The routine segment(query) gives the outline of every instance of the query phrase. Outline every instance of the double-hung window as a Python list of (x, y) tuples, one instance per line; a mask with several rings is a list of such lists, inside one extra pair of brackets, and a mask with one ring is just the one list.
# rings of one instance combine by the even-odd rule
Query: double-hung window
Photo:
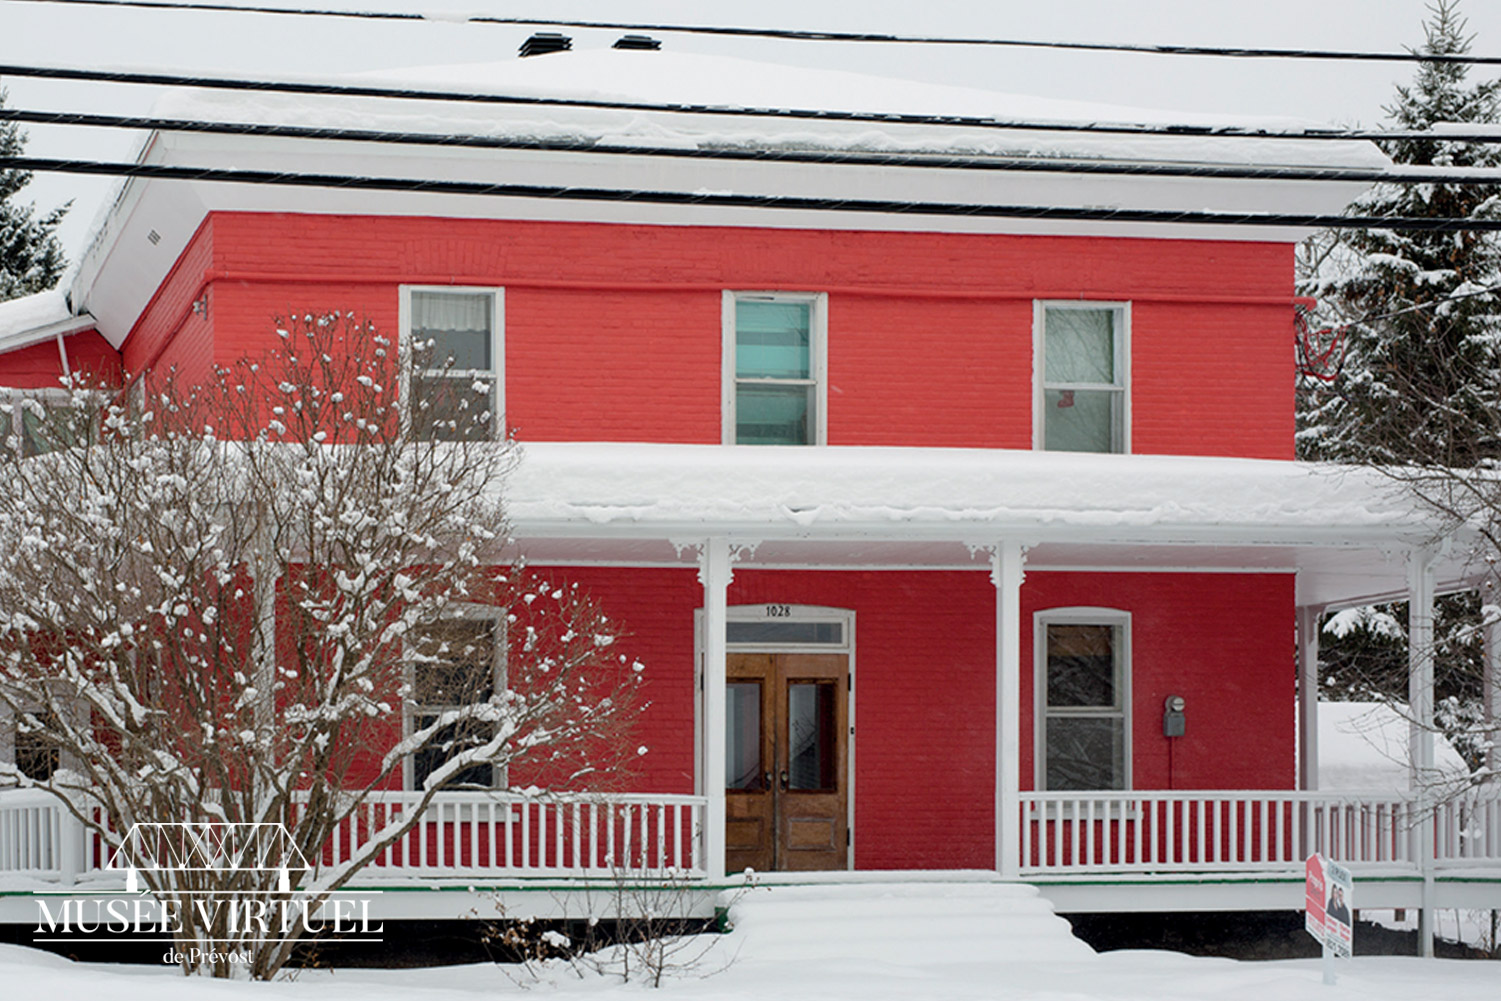
[(503, 290), (446, 287), (406, 287), (402, 291), (404, 346), (412, 352), (407, 398), (413, 436), (428, 440), (473, 440), (502, 436), (503, 388)]
[(0, 389), (0, 456), (6, 459), (26, 458), (86, 443), (97, 433), (99, 411), (94, 407), (81, 408), (74, 405), (73, 394), (62, 388), (40, 390), (22, 390)]
[(826, 415), (825, 359), (826, 297), (820, 294), (792, 293), (725, 292), (723, 310), (724, 344), (724, 444), (791, 445), (821, 444), (825, 441)]
[[(499, 610), (482, 609), (469, 616), (450, 619), (424, 627), (408, 638), (411, 732), (416, 733), (442, 723), (444, 715), (486, 702), (504, 686), (503, 620)], [(428, 743), (413, 754), (410, 761), (411, 789), (422, 789), (429, 776), (460, 753), (492, 740), (495, 725), (479, 719), (467, 719), (443, 724)], [(490, 788), (496, 784), (495, 768), (481, 762), (460, 769), (444, 783), (445, 787)]]
[(1129, 662), (1130, 622), (1128, 613), (1109, 609), (1075, 608), (1042, 611), (1035, 616), (1037, 719), (1037, 788), (1055, 791), (1088, 790), (1117, 790), (1129, 788)]
[(32, 780), (42, 782), (49, 780), (61, 765), (60, 747), (46, 736), (48, 731), (58, 729), (57, 717), (49, 710), (37, 710), (24, 714), (25, 720), (14, 720), (13, 737), (14, 764), (21, 773)]
[(1129, 370), (1129, 306), (1083, 302), (1040, 302), (1036, 304), (1034, 356), (1038, 379), (1035, 394), (1034, 447), (1052, 451), (1121, 453), (1130, 451), (1128, 374)]

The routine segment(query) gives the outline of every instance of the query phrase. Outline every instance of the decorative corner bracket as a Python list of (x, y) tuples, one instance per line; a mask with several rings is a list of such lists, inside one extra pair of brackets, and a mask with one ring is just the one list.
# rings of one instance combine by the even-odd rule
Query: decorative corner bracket
[(963, 543), (969, 551), (971, 558), (977, 558), (982, 552), (986, 554), (990, 563), (990, 578), (993, 585), (998, 588), (1002, 586), (1001, 569), (1001, 559), (1007, 545), (1015, 545), (1021, 566), (1019, 583), (1025, 581), (1025, 565), (1028, 552), (1038, 544), (1035, 540), (1020, 542), (1012, 540), (987, 540), (983, 541), (967, 541)]

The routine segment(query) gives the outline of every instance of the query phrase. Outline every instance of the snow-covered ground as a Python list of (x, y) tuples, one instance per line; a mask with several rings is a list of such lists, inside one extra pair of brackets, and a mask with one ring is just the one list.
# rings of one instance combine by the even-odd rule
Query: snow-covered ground
[[(1405, 791), (1409, 785), (1410, 756), (1408, 747), (1409, 721), (1405, 707), (1376, 702), (1321, 702), (1318, 708), (1318, 740), (1319, 788), (1328, 790), (1373, 791)], [(1461, 756), (1441, 733), (1435, 737), (1435, 767), (1444, 780), (1459, 781), (1468, 771)]]
[[(1238, 962), (1159, 951), (1125, 951), (1097, 954), (1069, 936), (1065, 925), (1030, 888), (999, 885), (783, 887), (758, 891), (736, 904), (736, 931), (675, 957), (696, 967), (666, 978), (664, 995), (694, 1001), (845, 999), (864, 1001), (928, 998), (962, 1001), (983, 998), (1124, 1001), (1354, 1001), (1404, 1001), (1495, 997), (1501, 966), (1489, 962), (1386, 957), (1358, 958), (1340, 963), (1337, 986), (1323, 986), (1319, 961)], [(266, 985), (186, 980), (169, 969), (80, 964), (17, 946), (0, 946), (0, 982), (14, 998), (107, 998), (111, 1001), (263, 998), (398, 1001), (479, 997), (640, 996), (645, 987), (554, 963), (530, 974), (520, 968), (482, 965), (403, 970), (303, 971), (292, 981)]]

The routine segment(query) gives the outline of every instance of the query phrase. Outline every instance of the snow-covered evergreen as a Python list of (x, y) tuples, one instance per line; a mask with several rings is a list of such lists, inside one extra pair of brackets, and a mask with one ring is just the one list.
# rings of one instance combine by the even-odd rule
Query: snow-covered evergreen
[[(1373, 230), (1352, 231), (1314, 241), (1305, 252), (1302, 291), (1319, 299), (1321, 323), (1344, 325), (1348, 347), (1341, 377), (1331, 384), (1307, 379), (1301, 389), (1298, 442), (1302, 458), (1389, 462), (1444, 460), (1447, 465), (1469, 466), (1498, 450), (1495, 428), (1501, 401), (1501, 357), (1497, 337), (1501, 297), (1487, 290), (1501, 282), (1501, 244), (1494, 234), (1472, 231), (1452, 232)], [(1444, 124), (1490, 125), (1501, 121), (1501, 81), (1468, 82), (1469, 67), (1462, 63), (1423, 62), (1411, 86), (1397, 86), (1387, 125), (1394, 130), (1441, 130)], [(1501, 218), (1500, 186), (1472, 184), (1379, 184), (1350, 208), (1354, 214), (1378, 216)], [(1449, 167), (1501, 167), (1501, 144), (1404, 139), (1385, 143), (1385, 150), (1397, 164)], [(1471, 41), (1455, 0), (1441, 0), (1427, 25), (1422, 54), (1453, 55), (1469, 52)]]
[[(31, 172), (9, 169), (0, 171), (0, 301), (50, 289), (61, 275), (64, 265), (63, 249), (55, 234), (69, 206), (62, 206), (38, 216), (33, 205), (16, 203), (15, 196), (31, 179)], [(22, 156), (27, 138), (15, 122), (0, 123), (0, 157)], [(0, 90), (0, 107), (5, 103), (5, 92)]]
[[(1343, 329), (1346, 340), (1342, 369), (1331, 383), (1304, 375), (1298, 393), (1298, 450), (1301, 458), (1417, 467), (1435, 471), (1471, 468), (1496, 458), (1501, 448), (1501, 242), (1494, 233), (1372, 229), (1323, 234), (1300, 252), (1300, 291), (1320, 300), (1312, 325)], [(1405, 604), (1333, 617), (1324, 627), (1323, 683), (1334, 697), (1407, 699), (1407, 644), (1404, 630)], [(1479, 600), (1474, 594), (1443, 597), (1436, 610), (1437, 693), (1444, 729), (1475, 766), (1483, 756), (1483, 739), (1475, 732), (1480, 692)], [(1501, 81), (1472, 82), (1465, 63), (1421, 62), (1413, 84), (1397, 87), (1386, 125), (1393, 130), (1438, 131), (1451, 124), (1492, 125), (1501, 122)], [(1351, 207), (1351, 213), (1378, 216), (1501, 218), (1501, 185), (1468, 184), (1379, 184)], [(1448, 167), (1501, 167), (1501, 144), (1398, 138), (1383, 145), (1397, 164)], [(1432, 8), (1419, 54), (1446, 56), (1469, 53), (1472, 41), (1456, 0), (1440, 0)], [(1454, 497), (1425, 478), (1418, 491), (1433, 500)]]

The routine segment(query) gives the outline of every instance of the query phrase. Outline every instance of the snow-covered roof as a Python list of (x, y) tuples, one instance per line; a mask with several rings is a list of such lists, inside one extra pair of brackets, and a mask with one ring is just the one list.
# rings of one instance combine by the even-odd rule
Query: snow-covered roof
[(74, 315), (62, 290), (53, 289), (0, 303), (0, 353), (17, 350), (59, 335), (64, 335), (92, 328), (95, 324), (93, 317), (86, 314)]
[[(641, 110), (487, 104), (465, 104), (233, 92), (180, 90), (163, 97), (157, 110), (164, 115), (357, 128), (518, 135), (703, 146), (1073, 157), (1196, 163), (1385, 167), (1390, 161), (1370, 142), (1292, 141), (1183, 135), (1099, 135), (1019, 131), (973, 127), (661, 113)], [(1222, 116), (1053, 99), (865, 74), (680, 52), (601, 49), (473, 64), (427, 66), (350, 75), (348, 82), (420, 90), (682, 106), (710, 109), (770, 109), (975, 118), (1007, 122), (1181, 126), (1292, 130), (1321, 124), (1289, 117), (1259, 117), (1227, 122)]]
[[(754, 544), (753, 562), (774, 565), (984, 567), (983, 545), (1005, 538), (1031, 545), (1028, 567), (1217, 570), (1296, 573), (1300, 602), (1324, 605), (1402, 594), (1406, 585), (1405, 548), (1430, 543), (1443, 529), (1392, 481), (1368, 470), (1269, 460), (1171, 456), (1078, 454), (1004, 450), (835, 447), (800, 448), (612, 443), (527, 443), (519, 466), (503, 487), (508, 512), (524, 550), (535, 560), (612, 559), (682, 563), (670, 543), (719, 536)], [(1468, 579), (1462, 539), (1437, 571), (1442, 585)]]
[[(925, 213), (921, 205), (986, 205), (1262, 214), (1335, 214), (1367, 187), (1362, 182), (1068, 173), (839, 162), (667, 158), (639, 153), (639, 148), (828, 151), (935, 154), (971, 167), (1005, 157), (1055, 162), (1382, 168), (1390, 163), (1372, 143), (1187, 135), (1115, 135), (1005, 128), (1012, 122), (1224, 125), (1203, 115), (1078, 103), (679, 52), (600, 49), (345, 77), (346, 83), (424, 90), (512, 95), (520, 104), (194, 90), (167, 93), (156, 110), (165, 117), (445, 135), (459, 134), (592, 144), (591, 151), (386, 144), (329, 139), (153, 132), (139, 158), (152, 164), (513, 186), (504, 195), (135, 179), (124, 184), (78, 267), (71, 300), (101, 317), (100, 333), (117, 346), (207, 213), (218, 210), (828, 229), (1103, 235), (1132, 237), (1295, 241), (1306, 231), (1284, 226), (1018, 218), (961, 212)], [(727, 114), (728, 107), (985, 118), (1003, 127)], [(691, 112), (524, 103), (537, 98), (693, 106)], [(1310, 124), (1283, 118), (1235, 123), (1274, 130)], [(735, 195), (733, 204), (698, 201), (705, 196)], [(515, 187), (556, 192), (557, 198), (518, 193)], [(901, 212), (877, 211), (877, 203), (904, 206)], [(777, 205), (746, 204), (763, 198), (784, 199)]]

